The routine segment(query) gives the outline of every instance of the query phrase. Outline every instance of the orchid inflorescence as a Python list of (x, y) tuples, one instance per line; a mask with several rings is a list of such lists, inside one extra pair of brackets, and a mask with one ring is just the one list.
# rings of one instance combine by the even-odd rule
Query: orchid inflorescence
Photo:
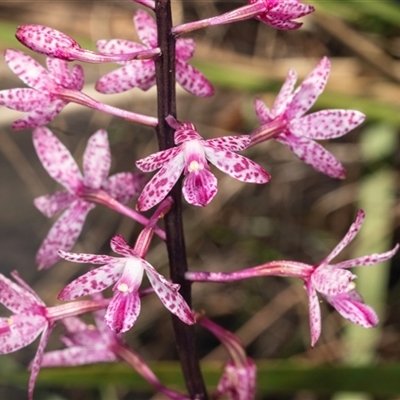
[[(61, 213), (37, 252), (36, 263), (40, 269), (49, 269), (61, 259), (96, 266), (68, 284), (57, 297), (66, 303), (49, 308), (16, 272), (12, 273), (15, 283), (0, 273), (0, 302), (11, 312), (11, 316), (0, 319), (0, 353), (6, 354), (27, 346), (41, 334), (39, 346), (30, 368), (29, 399), (33, 399), (33, 390), (40, 367), (79, 365), (122, 360), (131, 366), (157, 390), (169, 398), (177, 400), (207, 398), (194, 346), (194, 331), (187, 328), (197, 323), (215, 335), (227, 349), (229, 357), (213, 398), (224, 396), (233, 400), (254, 400), (256, 389), (256, 363), (246, 355), (244, 347), (237, 337), (200, 313), (191, 309), (190, 282), (226, 282), (266, 276), (294, 277), (302, 279), (309, 301), (311, 345), (315, 345), (320, 336), (322, 324), (318, 293), (346, 319), (367, 329), (378, 325), (378, 317), (373, 309), (365, 304), (354, 283), (355, 276), (348, 269), (389, 260), (397, 252), (399, 244), (389, 251), (331, 264), (340, 251), (352, 241), (360, 229), (366, 214), (361, 210), (345, 236), (329, 255), (315, 266), (296, 261), (277, 260), (239, 271), (229, 272), (204, 272), (188, 271), (184, 244), (180, 202), (180, 190), (187, 203), (204, 208), (217, 196), (218, 182), (210, 164), (241, 182), (264, 184), (272, 178), (265, 169), (250, 159), (238, 153), (272, 139), (284, 144), (304, 162), (331, 178), (345, 178), (345, 169), (335, 157), (315, 141), (341, 137), (361, 124), (366, 116), (357, 110), (333, 109), (307, 113), (324, 89), (330, 73), (330, 60), (325, 56), (296, 89), (296, 71), (290, 70), (272, 108), (268, 108), (261, 99), (255, 99), (255, 112), (261, 125), (247, 134), (204, 139), (192, 122), (177, 120), (174, 89), (176, 80), (187, 92), (200, 97), (213, 96), (214, 88), (204, 75), (188, 63), (195, 52), (195, 41), (180, 35), (211, 26), (234, 23), (253, 18), (274, 28), (285, 30), (297, 29), (303, 24), (296, 20), (314, 11), (313, 7), (298, 0), (251, 0), (245, 5), (215, 17), (172, 26), (169, 0), (135, 0), (139, 4), (156, 12), (156, 20), (143, 9), (136, 11), (133, 21), (141, 43), (118, 39), (97, 41), (98, 51), (86, 50), (66, 34), (49, 27), (38, 25), (19, 26), (16, 35), (18, 40), (33, 51), (46, 56), (46, 68), (23, 51), (8, 49), (4, 58), (10, 69), (29, 87), (0, 90), (0, 105), (27, 113), (12, 124), (13, 129), (33, 128), (33, 144), (41, 163), (51, 177), (65, 189), (37, 197), (33, 203), (48, 218)], [(159, 142), (159, 151), (135, 161), (140, 172), (121, 172), (110, 176), (111, 154), (107, 131), (100, 129), (91, 136), (83, 156), (83, 175), (71, 153), (46, 125), (71, 102), (154, 128)], [(179, 355), (189, 392), (187, 396), (164, 386), (141, 357), (123, 341), (123, 333), (133, 328), (141, 308), (140, 298), (155, 292), (161, 302), (172, 314)], [(87, 215), (97, 204), (103, 205), (144, 225), (132, 248), (120, 234), (111, 238), (110, 247), (118, 256), (78, 253), (71, 252), (84, 225)], [(107, 95), (137, 88), (145, 91), (156, 85), (160, 105), (157, 117), (140, 114), (110, 106), (84, 94), (84, 74), (81, 65), (68, 66), (71, 61), (94, 63), (114, 62), (122, 65), (100, 78), (95, 85), (96, 90)], [(164, 277), (145, 259), (155, 234), (167, 243), (171, 279)], [(46, 353), (45, 348), (50, 335), (59, 320), (67, 332), (61, 339), (67, 348)], [(94, 325), (89, 325), (78, 317), (87, 312), (93, 312)], [(152, 287), (140, 290), (144, 273)], [(102, 292), (111, 287), (113, 294), (110, 299)], [(149, 218), (141, 213), (156, 207)], [(136, 198), (136, 209), (126, 205)], [(150, 180), (145, 173), (158, 170)], [(164, 230), (158, 224), (163, 217), (165, 221)], [(74, 301), (87, 295), (91, 299)]]

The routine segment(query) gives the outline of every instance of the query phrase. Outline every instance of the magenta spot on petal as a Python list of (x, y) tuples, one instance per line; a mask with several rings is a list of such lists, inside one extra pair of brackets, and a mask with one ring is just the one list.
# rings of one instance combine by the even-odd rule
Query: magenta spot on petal
[(166, 178), (164, 178), (159, 181), (155, 183), (155, 185), (157, 189), (163, 186), (164, 186), (168, 183), (168, 179)]

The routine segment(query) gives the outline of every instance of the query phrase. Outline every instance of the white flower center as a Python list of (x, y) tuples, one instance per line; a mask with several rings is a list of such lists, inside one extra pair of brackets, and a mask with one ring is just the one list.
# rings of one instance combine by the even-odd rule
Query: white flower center
[(126, 283), (122, 283), (120, 284), (119, 284), (117, 288), (120, 292), (125, 293), (127, 293), (129, 289), (128, 285)]
[(198, 162), (194, 160), (190, 162), (188, 169), (189, 172), (197, 172), (204, 169), (204, 167), (203, 165), (198, 163)]
[(355, 281), (354, 283), (353, 281), (349, 283), (348, 287), (348, 291), (351, 291), (355, 289), (356, 287)]

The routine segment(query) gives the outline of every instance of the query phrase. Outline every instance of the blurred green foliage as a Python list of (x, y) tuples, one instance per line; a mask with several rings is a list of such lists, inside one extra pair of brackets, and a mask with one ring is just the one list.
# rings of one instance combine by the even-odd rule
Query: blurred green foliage
[[(318, 394), (331, 394), (339, 390), (347, 391), (366, 392), (381, 396), (392, 396), (400, 393), (400, 364), (367, 366), (363, 367), (317, 366), (301, 362), (257, 362), (258, 370), (258, 394), (272, 393), (289, 394), (304, 390), (308, 390)], [(124, 364), (106, 364), (72, 368), (62, 368), (42, 369), (37, 382), (37, 386), (47, 387), (82, 388), (99, 388), (110, 385), (141, 391), (152, 392), (151, 386)], [(157, 362), (150, 365), (152, 369), (162, 382), (166, 382), (176, 390), (185, 391), (185, 386), (180, 367), (179, 362)], [(203, 363), (202, 368), (208, 388), (212, 388), (217, 385), (221, 372), (221, 365), (217, 363)], [(0, 384), (4, 385), (9, 384), (26, 386), (28, 379), (28, 372), (0, 376)]]
[(355, 24), (361, 29), (373, 33), (386, 34), (400, 26), (400, 7), (398, 2), (387, 0), (372, 1), (358, 0), (314, 0), (309, 2), (315, 6), (317, 10), (321, 10), (330, 13)]

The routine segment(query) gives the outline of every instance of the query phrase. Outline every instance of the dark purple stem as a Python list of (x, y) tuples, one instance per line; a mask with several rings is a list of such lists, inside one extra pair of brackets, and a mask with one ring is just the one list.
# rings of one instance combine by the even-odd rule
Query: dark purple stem
[[(175, 66), (175, 38), (172, 32), (172, 22), (170, 0), (156, 0), (156, 19), (158, 31), (158, 46), (161, 50), (161, 56), (155, 60), (156, 66), (157, 89), (158, 97), (158, 121), (157, 134), (160, 151), (174, 146), (174, 130), (167, 123), (165, 119), (168, 115), (176, 116)], [(185, 280), (184, 275), (187, 270), (187, 262), (182, 219), (181, 194), (181, 179), (171, 191), (170, 195), (174, 201), (170, 211), (165, 216), (165, 228), (167, 239), (166, 241), (170, 266), (171, 280), (181, 286), (180, 292), (190, 307), (191, 303), (191, 287), (189, 282)], [(208, 399), (200, 368), (196, 347), (194, 326), (187, 325), (173, 315), (173, 324), (178, 353), (189, 394), (192, 399)]]

